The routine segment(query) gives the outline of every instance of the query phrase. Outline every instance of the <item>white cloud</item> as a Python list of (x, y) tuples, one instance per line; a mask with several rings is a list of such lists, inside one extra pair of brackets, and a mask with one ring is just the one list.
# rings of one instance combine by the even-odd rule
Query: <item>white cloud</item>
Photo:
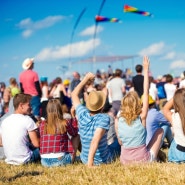
[(163, 60), (171, 60), (175, 58), (176, 54), (176, 52), (172, 51), (170, 52), (169, 52), (160, 59)]
[(146, 48), (142, 49), (139, 53), (139, 55), (143, 56), (145, 55), (150, 56), (161, 55), (165, 50), (165, 43), (163, 42), (158, 42), (160, 43), (155, 43)]
[(33, 30), (28, 29), (22, 32), (22, 36), (25, 38), (27, 38), (31, 36), (33, 32)]
[(33, 21), (29, 18), (24, 19), (19, 22), (17, 26), (21, 29), (23, 30), (22, 35), (25, 38), (29, 37), (36, 31), (42, 29), (47, 28), (52, 26), (63, 19), (65, 19), (65, 17), (63, 16), (49, 16), (41, 20), (35, 21), (35, 22)]
[(179, 68), (180, 69), (185, 68), (185, 60), (175, 60), (177, 61), (173, 61), (170, 65), (170, 67), (171, 69), (175, 69)]
[[(81, 32), (80, 33), (81, 36), (90, 36), (94, 35), (95, 29), (95, 25), (88, 27)], [(103, 27), (101, 26), (97, 26), (96, 34), (97, 33), (102, 32), (103, 31)]]
[(54, 61), (60, 59), (62, 59), (70, 57), (81, 57), (86, 55), (96, 47), (100, 45), (100, 40), (98, 39), (89, 39), (91, 40), (77, 42), (77, 43), (72, 43), (71, 48), (69, 44), (65, 46), (59, 46), (47, 48), (45, 48), (36, 55), (35, 57), (37, 61)]

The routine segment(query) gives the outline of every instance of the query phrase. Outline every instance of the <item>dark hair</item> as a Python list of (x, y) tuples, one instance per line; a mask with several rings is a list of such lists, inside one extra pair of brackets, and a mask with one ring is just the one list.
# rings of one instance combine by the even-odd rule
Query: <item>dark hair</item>
[(32, 96), (28, 94), (20, 93), (18, 94), (16, 94), (13, 99), (13, 104), (15, 111), (17, 109), (20, 103), (27, 103), (31, 101)]
[(122, 73), (122, 70), (120, 69), (116, 69), (115, 72), (115, 76), (121, 77)]
[(136, 65), (135, 69), (137, 73), (141, 73), (143, 69), (143, 66), (139, 64), (137, 65)]
[(168, 83), (173, 81), (173, 76), (171, 74), (167, 74), (166, 77), (166, 82)]
[(61, 77), (57, 77), (55, 80), (55, 84), (59, 84), (63, 82), (62, 81)]

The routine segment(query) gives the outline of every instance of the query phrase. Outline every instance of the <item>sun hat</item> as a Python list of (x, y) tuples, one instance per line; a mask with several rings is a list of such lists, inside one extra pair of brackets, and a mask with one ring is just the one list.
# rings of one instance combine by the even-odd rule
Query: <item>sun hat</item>
[(106, 100), (106, 94), (105, 96), (104, 92), (100, 91), (91, 91), (88, 97), (87, 98), (86, 103), (86, 107), (91, 111), (97, 111), (101, 109), (101, 107), (102, 109), (104, 105)]
[[(148, 100), (150, 106), (152, 104), (155, 103), (155, 100), (153, 100), (152, 96), (149, 95), (149, 99)], [(143, 96), (142, 94), (141, 100), (143, 103)]]
[(26, 70), (30, 68), (34, 61), (34, 58), (27, 58), (23, 61), (22, 66), (24, 70)]

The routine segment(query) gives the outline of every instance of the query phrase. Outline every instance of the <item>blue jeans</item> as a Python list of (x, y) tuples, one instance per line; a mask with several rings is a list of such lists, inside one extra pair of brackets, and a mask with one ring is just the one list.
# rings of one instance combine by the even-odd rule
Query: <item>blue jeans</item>
[(68, 153), (65, 154), (65, 155), (60, 158), (41, 158), (41, 164), (46, 167), (62, 166), (64, 166), (72, 163), (72, 155)]
[(112, 144), (108, 145), (111, 152), (112, 158), (114, 161), (116, 158), (116, 157), (120, 156), (121, 152), (121, 146), (118, 142), (118, 141), (117, 137)]
[(32, 96), (31, 102), (31, 106), (33, 113), (34, 116), (40, 116), (40, 107), (41, 109), (40, 97), (38, 96)]
[(167, 141), (169, 144), (170, 145), (173, 139), (173, 137), (171, 129), (169, 125), (165, 123), (161, 123), (163, 124), (160, 124), (160, 126), (163, 130), (164, 132), (162, 138), (161, 147), (163, 143), (165, 138), (167, 139)]
[(38, 148), (36, 148), (36, 149), (31, 152), (33, 152), (31, 158), (30, 157), (30, 162), (36, 162), (40, 160), (40, 153)]
[(169, 162), (180, 163), (185, 163), (185, 152), (181, 151), (177, 149), (177, 145), (174, 139), (171, 143), (168, 153), (168, 160)]

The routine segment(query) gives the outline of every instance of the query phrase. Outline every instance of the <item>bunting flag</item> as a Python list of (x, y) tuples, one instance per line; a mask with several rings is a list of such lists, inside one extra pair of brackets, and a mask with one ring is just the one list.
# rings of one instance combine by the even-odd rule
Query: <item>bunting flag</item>
[(150, 12), (142, 11), (134, 7), (128, 5), (124, 5), (124, 12), (128, 12), (133, 13), (140, 14), (144, 16), (152, 16), (152, 14)]
[(96, 16), (95, 18), (96, 22), (121, 22), (120, 19), (114, 18), (110, 18), (97, 15)]

